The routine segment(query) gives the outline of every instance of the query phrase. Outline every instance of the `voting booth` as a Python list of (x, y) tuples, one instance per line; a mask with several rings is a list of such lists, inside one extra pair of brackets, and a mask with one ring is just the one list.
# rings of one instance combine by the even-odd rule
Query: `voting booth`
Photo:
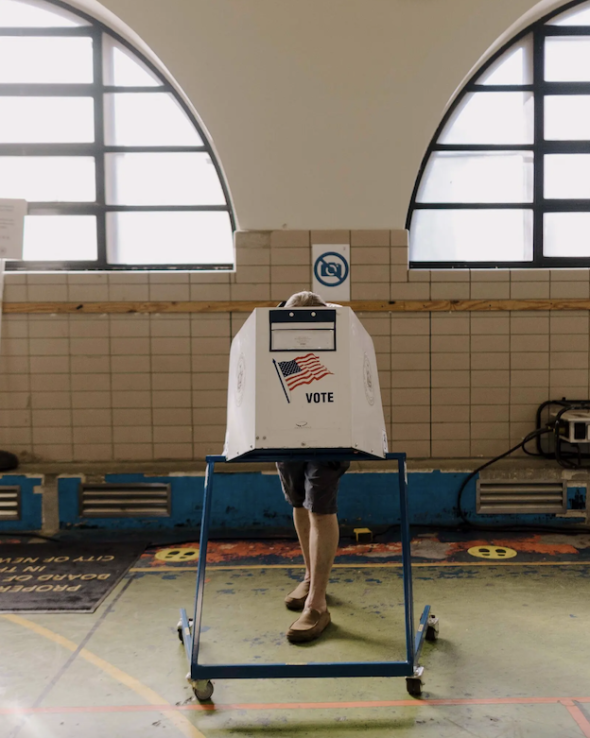
[[(213, 679), (376, 677), (405, 677), (408, 691), (413, 696), (421, 695), (423, 670), (419, 661), (424, 640), (436, 640), (439, 623), (428, 604), (424, 607), (417, 630), (414, 621), (406, 457), (405, 453), (388, 453), (373, 341), (349, 307), (256, 308), (232, 342), (230, 359), (226, 442), (223, 455), (207, 455), (193, 619), (181, 608), (177, 631), (186, 652), (189, 669), (187, 678), (198, 700), (209, 700), (213, 693)], [(406, 656), (402, 661), (344, 662), (296, 661), (288, 663), (202, 664), (199, 659), (203, 619), (203, 605), (208, 542), (216, 464), (231, 464), (242, 460), (256, 463), (312, 460), (318, 462), (343, 461), (396, 462), (397, 473), (390, 475), (392, 491), (399, 490), (399, 521), (401, 538)]]
[(229, 373), (227, 429), (224, 454), (228, 461), (264, 450), (339, 449), (364, 452), (384, 458), (388, 448), (373, 340), (349, 307), (298, 307), (296, 308), (256, 308), (232, 342)]

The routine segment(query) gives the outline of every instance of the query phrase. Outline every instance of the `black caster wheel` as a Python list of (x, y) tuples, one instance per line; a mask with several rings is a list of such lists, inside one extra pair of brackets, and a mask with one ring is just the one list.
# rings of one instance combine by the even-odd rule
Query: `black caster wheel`
[(429, 641), (435, 641), (438, 639), (439, 631), (439, 623), (438, 618), (431, 614), (428, 619), (426, 628), (425, 639)]
[(422, 682), (420, 678), (411, 677), (407, 677), (406, 680), (407, 690), (410, 695), (415, 697), (421, 696), (422, 692)]
[(210, 680), (204, 681), (205, 680), (197, 682), (197, 686), (192, 689), (196, 697), (200, 701), (205, 701), (210, 699), (214, 691), (214, 685)]

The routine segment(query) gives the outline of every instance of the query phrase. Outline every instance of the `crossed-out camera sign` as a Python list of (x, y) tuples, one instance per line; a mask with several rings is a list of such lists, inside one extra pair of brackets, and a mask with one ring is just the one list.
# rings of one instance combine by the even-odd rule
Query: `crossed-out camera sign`
[(350, 273), (349, 258), (350, 248), (348, 244), (312, 244), (312, 289), (321, 295), (329, 302), (350, 300)]

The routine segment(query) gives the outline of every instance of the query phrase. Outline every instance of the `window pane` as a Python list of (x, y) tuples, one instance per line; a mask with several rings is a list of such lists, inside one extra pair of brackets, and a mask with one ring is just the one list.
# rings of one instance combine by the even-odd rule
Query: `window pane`
[(105, 136), (107, 145), (136, 146), (160, 145), (165, 146), (197, 146), (202, 145), (201, 139), (192, 122), (171, 94), (162, 92), (152, 93), (114, 93), (105, 95)]
[(107, 214), (108, 261), (113, 264), (215, 264), (232, 263), (234, 259), (232, 230), (228, 212), (118, 212)]
[(590, 155), (585, 154), (577, 155), (545, 155), (544, 160), (544, 196), (549, 199), (562, 198), (585, 199), (590, 198)]
[(523, 92), (478, 92), (467, 94), (448, 122), (439, 140), (440, 144), (525, 144), (533, 142), (533, 93)]
[(35, 2), (35, 0), (3, 0), (0, 4), (0, 27), (68, 27), (89, 25), (86, 21), (58, 7), (53, 8), (44, 2)]
[(500, 203), (531, 202), (533, 197), (533, 152), (435, 152), (430, 157), (417, 198), (417, 202), (438, 202), (442, 203), (463, 202)]
[(545, 96), (545, 140), (590, 140), (590, 95), (558, 95), (560, 96)]
[(561, 26), (565, 25), (580, 26), (586, 26), (590, 25), (590, 3), (583, 3), (583, 4), (573, 8), (557, 16), (546, 24), (549, 25), (556, 25)]
[(39, 261), (95, 261), (97, 257), (97, 233), (95, 216), (45, 216), (29, 215), (25, 217), (24, 232), (24, 260)]
[(546, 213), (544, 217), (544, 255), (551, 257), (590, 257), (590, 213)]
[(590, 37), (550, 37), (545, 40), (545, 80), (550, 81), (590, 81)]
[(105, 85), (126, 86), (161, 86), (162, 82), (129, 50), (104, 33), (103, 38), (104, 81)]
[(93, 83), (92, 39), (87, 38), (0, 37), (0, 83), (44, 83)]
[(532, 210), (507, 210), (491, 209), (489, 210), (414, 210), (410, 232), (410, 258), (414, 261), (532, 261)]
[(94, 137), (93, 98), (65, 97), (0, 97), (0, 143), (73, 143), (92, 142)]
[(204, 153), (119, 153), (106, 155), (107, 204), (132, 205), (222, 205), (226, 203), (216, 170), (208, 154)]
[(533, 79), (532, 48), (532, 36), (528, 35), (518, 46), (514, 47), (506, 52), (476, 81), (476, 84), (493, 85), (517, 85), (532, 84)]
[(30, 202), (95, 202), (95, 160), (91, 157), (59, 157), (0, 157), (0, 198), (23, 198)]

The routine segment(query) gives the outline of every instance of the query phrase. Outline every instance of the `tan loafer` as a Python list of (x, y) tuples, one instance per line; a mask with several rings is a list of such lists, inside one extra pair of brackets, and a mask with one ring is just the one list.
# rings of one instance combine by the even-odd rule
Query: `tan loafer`
[(329, 611), (321, 612), (310, 608), (306, 608), (298, 619), (289, 628), (286, 634), (288, 640), (292, 643), (307, 642), (317, 639), (329, 624), (331, 621), (331, 617)]
[(300, 582), (294, 590), (285, 597), (284, 601), (288, 609), (296, 611), (300, 611), (304, 609), (305, 604), (310, 588), (310, 580), (305, 580)]

